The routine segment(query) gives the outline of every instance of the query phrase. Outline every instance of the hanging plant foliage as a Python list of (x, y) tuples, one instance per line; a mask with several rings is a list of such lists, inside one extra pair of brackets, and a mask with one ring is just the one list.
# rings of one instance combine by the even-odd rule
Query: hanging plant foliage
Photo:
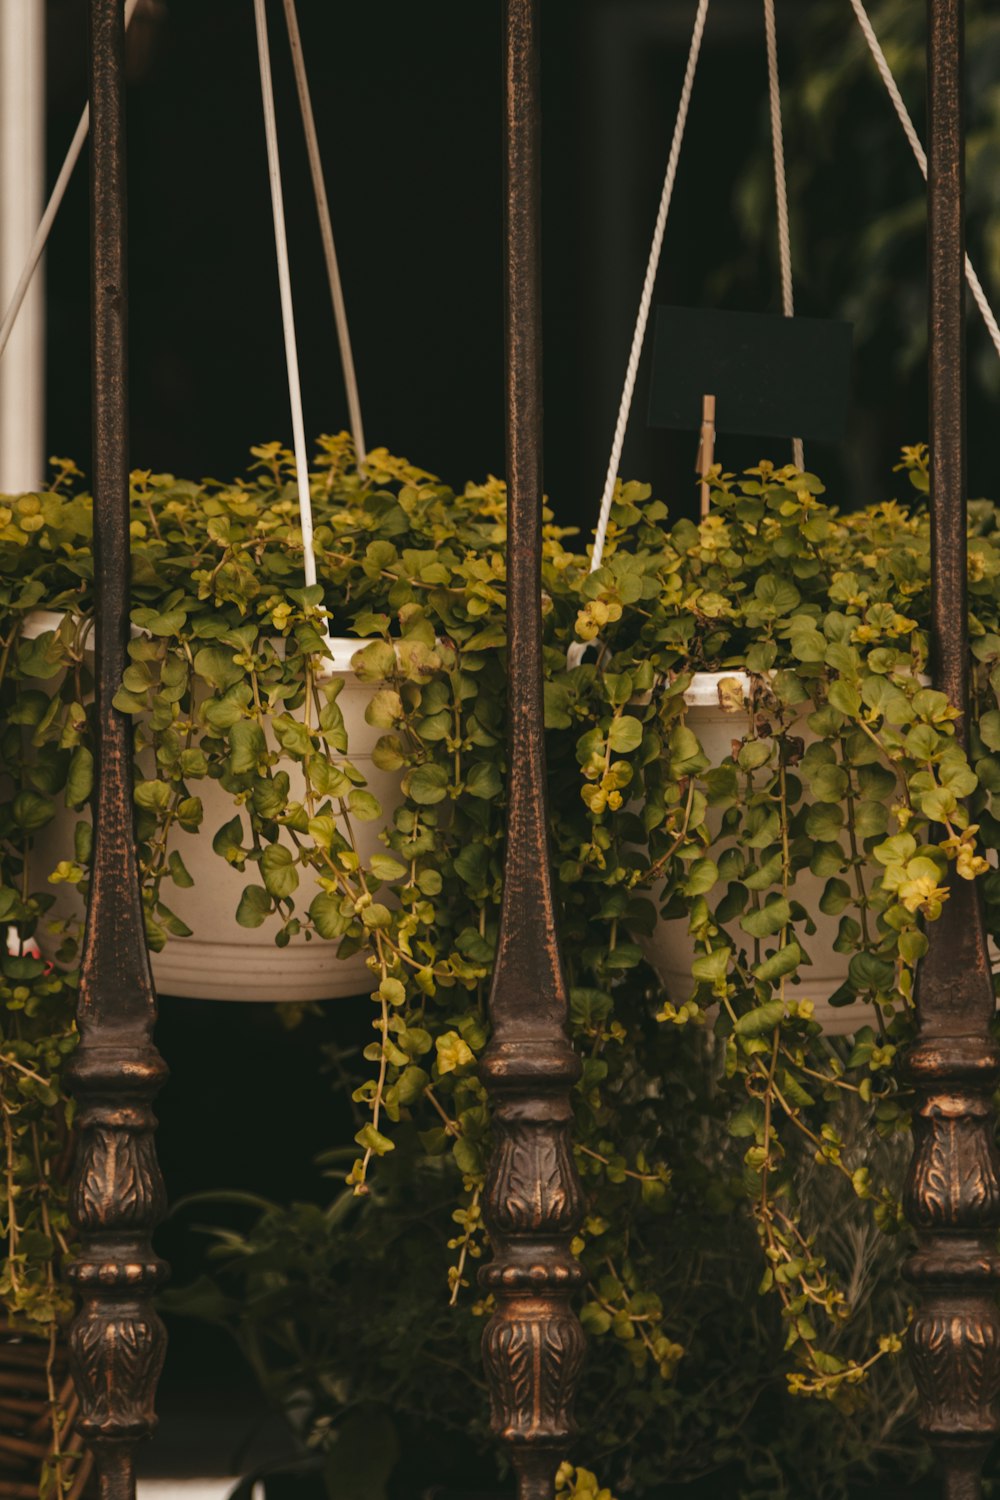
[[(974, 505), (970, 557), (973, 712), (968, 755), (955, 737), (955, 710), (926, 683), (930, 574), (924, 449), (903, 455), (910, 497), (842, 514), (813, 475), (763, 464), (739, 477), (713, 471), (708, 518), (673, 521), (644, 484), (619, 485), (603, 561), (596, 573), (547, 515), (544, 532), (545, 688), (553, 846), (581, 1081), (576, 1093), (576, 1144), (588, 1213), (575, 1247), (589, 1276), (583, 1323), (628, 1377), (668, 1392), (685, 1355), (680, 1313), (658, 1294), (657, 1227), (691, 1200), (676, 1110), (684, 1107), (687, 1151), (714, 1120), (735, 1144), (696, 1163), (705, 1201), (727, 1214), (739, 1198), (761, 1244), (760, 1286), (780, 1310), (792, 1389), (845, 1402), (898, 1347), (902, 1323), (866, 1330), (866, 1348), (851, 1344), (851, 1300), (832, 1269), (804, 1187), (819, 1163), (884, 1232), (898, 1229), (901, 1155), (878, 1144), (909, 1124), (892, 1062), (912, 1031), (913, 974), (953, 880), (981, 880), (991, 935), (1000, 938), (1000, 884), (991, 863), (1000, 835), (992, 798), (1000, 783), (1000, 553), (992, 505)], [(117, 706), (135, 722), (137, 827), (148, 938), (153, 954), (191, 940), (176, 910), (201, 849), (241, 874), (230, 916), (250, 934), (267, 922), (279, 949), (318, 950), (331, 968), (354, 961), (371, 1006), (373, 1036), (353, 1098), (359, 1123), (345, 1190), (364, 1199), (394, 1152), (447, 1187), (456, 1227), (440, 1276), (446, 1303), (482, 1314), (472, 1269), (484, 1252), (480, 1203), (491, 1126), (476, 1065), (488, 1038), (488, 985), (497, 931), (505, 823), (505, 494), (497, 479), (455, 494), (425, 472), (378, 449), (359, 472), (344, 435), (321, 439), (312, 478), (318, 584), (305, 589), (292, 457), (276, 443), (256, 449), (250, 474), (228, 485), (136, 472), (132, 488), (133, 636)], [(0, 693), (3, 707), (0, 916), (9, 937), (1, 994), (5, 1152), (0, 1201), (10, 1251), (2, 1288), (11, 1317), (47, 1326), (67, 1313), (55, 1269), (68, 1252), (59, 1165), (72, 1110), (60, 1092), (60, 1067), (73, 1045), (72, 1004), (90, 845), (92, 642), (91, 501), (73, 464), (60, 463), (47, 493), (7, 498), (0, 513)], [(340, 703), (345, 681), (363, 685), (371, 762), (385, 780), (377, 798), (353, 754)], [(706, 752), (690, 700), (697, 673), (709, 673), (729, 731)], [(671, 930), (688, 946), (686, 982), (664, 989), (643, 960)], [(702, 1056), (704, 1080), (681, 1099), (666, 1086), (678, 1045)], [(330, 671), (327, 635), (356, 640), (350, 670)], [(810, 976), (830, 955), (835, 949), (841, 970), (834, 992), (819, 993)], [(823, 1033), (814, 1014), (828, 1003), (845, 1016), (840, 1037)], [(591, 643), (582, 665), (566, 667), (572, 641)]]

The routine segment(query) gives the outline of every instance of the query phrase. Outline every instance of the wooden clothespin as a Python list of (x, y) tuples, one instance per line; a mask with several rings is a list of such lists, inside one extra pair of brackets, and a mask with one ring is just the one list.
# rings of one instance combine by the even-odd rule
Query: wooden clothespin
[(714, 463), (716, 428), (716, 396), (707, 394), (702, 396), (702, 420), (698, 453), (696, 461), (696, 473), (703, 478), (700, 488), (700, 511), (702, 520), (709, 514), (710, 488), (704, 477)]

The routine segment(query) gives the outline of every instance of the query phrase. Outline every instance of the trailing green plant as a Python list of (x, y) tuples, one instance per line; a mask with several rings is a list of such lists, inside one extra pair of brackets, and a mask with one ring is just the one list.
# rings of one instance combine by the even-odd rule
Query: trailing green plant
[[(838, 1500), (856, 1483), (917, 1479), (928, 1465), (911, 1429), (915, 1402), (904, 1361), (880, 1361), (850, 1403), (802, 1402), (788, 1392), (784, 1374), (782, 1321), (772, 1300), (755, 1295), (760, 1276), (753, 1221), (740, 1211), (742, 1142), (728, 1134), (725, 1101), (715, 1087), (718, 1059), (706, 1029), (652, 1026), (648, 1042), (671, 1109), (662, 1111), (660, 1150), (677, 1165), (670, 1183), (670, 1213), (631, 1216), (607, 1250), (627, 1253), (629, 1279), (654, 1293), (668, 1313), (671, 1337), (686, 1352), (666, 1378), (650, 1366), (640, 1372), (613, 1335), (592, 1340), (578, 1402), (580, 1434), (574, 1445), (575, 1470), (558, 1487), (585, 1498), (591, 1474), (619, 1493)], [(196, 1199), (177, 1208), (188, 1223), (228, 1218), (229, 1228), (210, 1228), (205, 1275), (165, 1295), (168, 1311), (216, 1322), (230, 1329), (276, 1408), (290, 1413), (304, 1449), (324, 1465), (331, 1494), (415, 1495), (431, 1484), (452, 1492), (491, 1492), (497, 1480), (478, 1346), (483, 1322), (471, 1297), (450, 1308), (440, 1273), (452, 1237), (456, 1173), (446, 1158), (428, 1159), (410, 1136), (385, 1161), (365, 1196), (343, 1187), (326, 1206)], [(851, 1210), (851, 1187), (833, 1173), (802, 1161), (798, 1174), (811, 1226), (825, 1226), (831, 1263), (852, 1297), (853, 1318), (833, 1334), (841, 1356), (860, 1355), (883, 1329), (905, 1318), (905, 1292), (898, 1273), (904, 1247)], [(618, 988), (620, 1008), (649, 1026), (648, 979), (636, 972)], [(901, 1175), (907, 1144), (898, 1137), (878, 1143), (879, 1164), (893, 1181)], [(866, 1110), (849, 1100), (838, 1120), (851, 1143), (867, 1129)], [(326, 1158), (331, 1176), (342, 1177), (342, 1151)]]
[[(990, 932), (1000, 936), (1000, 885), (987, 860), (1000, 843), (1000, 557), (990, 507), (978, 506), (970, 539), (973, 716), (968, 754), (955, 737), (955, 710), (928, 685), (926, 451), (905, 453), (910, 498), (844, 515), (813, 475), (763, 464), (739, 477), (714, 471), (710, 515), (673, 523), (646, 485), (619, 486), (603, 565), (595, 573), (546, 517), (542, 579), (552, 834), (570, 984), (572, 1033), (583, 1059), (575, 1129), (588, 1214), (575, 1246), (589, 1278), (582, 1316), (620, 1390), (657, 1395), (695, 1361), (681, 1310), (667, 1298), (645, 1250), (675, 1227), (683, 1199), (675, 1187), (683, 1158), (702, 1153), (703, 1200), (741, 1203), (759, 1240), (761, 1288), (778, 1308), (789, 1386), (849, 1406), (897, 1350), (904, 1315), (871, 1332), (864, 1350), (844, 1332), (852, 1320), (847, 1290), (801, 1189), (803, 1163), (815, 1158), (883, 1231), (899, 1228), (898, 1182), (882, 1170), (878, 1139), (906, 1129), (908, 1110), (891, 1068), (909, 1035), (913, 974), (952, 879), (982, 879)], [(380, 449), (359, 470), (347, 438), (322, 438), (312, 478), (318, 584), (304, 588), (292, 456), (277, 444), (254, 449), (255, 466), (231, 485), (138, 472), (132, 479), (133, 620), (129, 662), (117, 706), (134, 718), (135, 802), (150, 946), (185, 941), (170, 889), (189, 885), (185, 841), (210, 837), (219, 858), (247, 873), (237, 919), (248, 928), (278, 914), (280, 942), (330, 943), (333, 956), (365, 952), (370, 970), (373, 1038), (356, 1082), (357, 1149), (345, 1177), (363, 1198), (393, 1158), (451, 1181), (453, 1228), (441, 1272), (456, 1320), (488, 1310), (475, 1291), (489, 1115), (475, 1065), (488, 1039), (487, 992), (499, 911), (504, 831), (505, 490), (496, 479), (458, 493)], [(58, 1063), (71, 1044), (71, 995), (79, 922), (45, 917), (53, 882), (86, 893), (92, 505), (78, 473), (63, 462), (46, 494), (12, 497), (0, 513), (4, 808), (0, 918), (24, 939), (58, 940), (53, 967), (23, 956), (5, 961), (3, 1095), (47, 1133), (61, 1110)], [(338, 702), (341, 679), (324, 671), (325, 632), (360, 637), (354, 668), (371, 685), (376, 766), (400, 776), (401, 805), (386, 817), (353, 763)], [(18, 1204), (31, 1205), (44, 1179), (51, 1220), (55, 1136), (41, 1138), (38, 1167), (7, 1149), (7, 1229), (21, 1234), (15, 1313), (44, 1321), (29, 1299), (53, 1284), (58, 1235), (25, 1243)], [(806, 874), (825, 882), (819, 911), (835, 917), (849, 976), (835, 1000), (858, 1013), (853, 1042), (825, 1038), (813, 1019), (808, 967), (817, 912), (800, 898)], [(683, 918), (698, 948), (686, 993), (663, 994), (644, 966), (641, 940), (662, 918)], [(721, 673), (720, 704), (733, 714), (732, 752), (709, 763), (687, 714), (685, 691), (699, 669)], [(710, 1031), (722, 1054), (711, 1088), (689, 1098), (679, 1136), (678, 1082), (664, 1061), (680, 1034)], [(32, 841), (63, 807), (81, 815), (46, 872), (31, 867)], [(739, 1171), (702, 1136), (703, 1121), (719, 1118), (739, 1145)], [(232, 818), (205, 828), (201, 793), (211, 783), (232, 798)], [(383, 822), (382, 852), (362, 860), (355, 830)], [(25, 633), (33, 610), (62, 614), (52, 629)], [(583, 664), (567, 668), (573, 640), (593, 643)], [(41, 1081), (7, 1090), (7, 1078), (29, 1067)], [(846, 1100), (871, 1129), (841, 1127)]]

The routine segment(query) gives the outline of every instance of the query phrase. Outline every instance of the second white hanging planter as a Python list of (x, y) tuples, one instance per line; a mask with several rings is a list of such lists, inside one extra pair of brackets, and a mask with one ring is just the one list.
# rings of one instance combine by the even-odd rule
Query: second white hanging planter
[[(827, 1035), (846, 1035), (877, 1021), (872, 1007), (856, 1001), (848, 1006), (832, 1006), (828, 1001), (848, 977), (850, 955), (837, 952), (833, 946), (838, 934), (839, 919), (822, 914), (819, 904), (827, 881), (804, 870), (797, 873), (793, 896), (809, 911), (817, 932), (806, 940), (811, 965), (802, 969), (800, 984), (788, 987), (790, 996), (813, 1001), (815, 1017)], [(750, 688), (750, 677), (733, 669), (727, 672), (697, 672), (685, 693), (687, 726), (694, 732), (712, 766), (720, 765), (729, 755), (740, 716), (721, 708), (718, 686), (723, 679), (740, 681), (746, 698)], [(685, 918), (669, 920), (659, 916), (653, 933), (634, 935), (673, 1003), (679, 1005), (692, 996), (696, 984), (691, 970), (697, 953)], [(746, 947), (750, 940), (735, 920), (723, 927), (735, 951)], [(795, 722), (794, 731), (806, 745), (816, 740), (803, 720)], [(710, 825), (718, 833), (722, 816), (710, 814)], [(653, 891), (654, 900), (660, 895), (661, 886)]]

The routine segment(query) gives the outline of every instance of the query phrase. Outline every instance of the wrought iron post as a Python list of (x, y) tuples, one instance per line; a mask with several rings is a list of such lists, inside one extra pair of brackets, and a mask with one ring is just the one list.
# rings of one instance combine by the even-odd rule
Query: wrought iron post
[(154, 1394), (165, 1350), (165, 1331), (150, 1302), (166, 1268), (151, 1249), (150, 1236), (164, 1209), (164, 1191), (155, 1156), (151, 1103), (167, 1072), (152, 1042), (155, 1000), (146, 947), (133, 830), (131, 733), (127, 720), (111, 704), (127, 660), (130, 578), (127, 416), (124, 47), (123, 0), (90, 0), (92, 364), (96, 658), (94, 846), (78, 1015), (81, 1042), (70, 1066), (70, 1085), (78, 1101), (79, 1138), (71, 1188), (71, 1212), (83, 1247), (70, 1272), (81, 1302), (70, 1336), (72, 1369), (81, 1405), (79, 1427), (96, 1456), (103, 1500), (130, 1500), (134, 1493), (134, 1448), (152, 1430)]
[(485, 1218), (495, 1256), (481, 1274), (482, 1285), (496, 1297), (496, 1310), (483, 1335), (484, 1360), (492, 1398), (494, 1432), (510, 1445), (522, 1500), (550, 1500), (556, 1468), (574, 1431), (571, 1407), (584, 1353), (584, 1335), (569, 1300), (582, 1275), (569, 1247), (583, 1210), (572, 1154), (570, 1092), (580, 1070), (565, 1031), (567, 995), (558, 942), (548, 842), (543, 724), (541, 600), (541, 383), (538, 0), (505, 0), (506, 302), (507, 373), (508, 577), (507, 605), (509, 753), (505, 879), (498, 952), (490, 1004), (493, 1034), (481, 1068), (494, 1106), (495, 1143), (485, 1193)]
[[(910, 1353), (920, 1397), (920, 1425), (941, 1463), (946, 1500), (979, 1500), (981, 1468), (1000, 1429), (1000, 1322), (995, 1291), (1000, 1283), (997, 1229), (1000, 1224), (1000, 1170), (990, 1098), (1000, 1078), (1000, 1054), (990, 1035), (994, 998), (979, 891), (974, 883), (954, 878), (941, 918), (928, 926), (929, 949), (919, 968), (917, 991), (918, 1038), (904, 1065), (918, 1095), (914, 1120), (915, 1147), (905, 1194), (907, 1216), (917, 1232), (919, 1246), (906, 1268), (923, 1295), (909, 1334)], [(968, 703), (967, 552), (964, 432), (964, 267), (963, 0), (928, 0), (930, 433), (933, 576), (932, 623), (935, 683), (965, 715)]]

